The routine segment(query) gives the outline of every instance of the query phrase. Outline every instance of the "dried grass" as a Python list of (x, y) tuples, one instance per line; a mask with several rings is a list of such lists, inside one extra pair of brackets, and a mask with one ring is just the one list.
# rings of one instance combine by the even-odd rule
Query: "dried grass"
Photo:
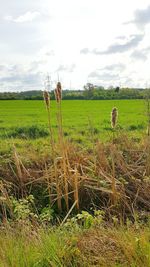
[[(67, 152), (67, 159), (58, 146), (55, 158), (55, 164), (50, 159), (46, 158), (39, 164), (37, 164), (37, 157), (35, 164), (33, 161), (30, 166), (26, 166), (22, 161), (18, 155), (7, 164), (1, 173), (3, 179), (10, 181), (17, 190), (18, 194), (23, 189), (27, 194), (29, 190), (34, 193), (34, 188), (40, 187), (47, 191), (49, 196), (51, 207), (57, 202), (58, 208), (62, 211), (62, 201), (68, 199), (68, 207), (71, 207), (74, 202), (76, 202), (76, 209), (89, 209), (92, 207), (103, 208), (108, 212), (108, 216), (114, 213), (116, 214), (124, 220), (128, 216), (134, 217), (135, 211), (143, 210), (146, 212), (150, 212), (150, 179), (147, 168), (148, 168), (147, 150), (149, 145), (147, 139), (143, 140), (140, 144), (136, 144), (125, 138), (126, 142), (119, 136), (117, 144), (108, 143), (104, 145), (99, 142), (95, 145), (95, 151), (94, 155), (89, 151), (81, 148), (65, 141)], [(63, 165), (63, 160), (62, 155), (64, 156), (66, 166)], [(67, 189), (65, 188), (64, 177), (67, 184)], [(66, 211), (68, 209), (66, 204)]]

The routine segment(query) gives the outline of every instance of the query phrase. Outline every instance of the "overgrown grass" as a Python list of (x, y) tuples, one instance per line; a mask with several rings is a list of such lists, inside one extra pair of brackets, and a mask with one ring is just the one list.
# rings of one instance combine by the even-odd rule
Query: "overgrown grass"
[[(102, 223), (98, 224), (98, 220), (93, 224), (86, 227), (76, 223), (73, 223), (71, 219), (69, 225), (69, 220), (63, 227), (37, 228), (33, 228), (27, 224), (19, 224), (14, 227), (8, 225), (0, 230), (0, 267), (50, 267), (48, 266), (56, 267), (90, 267), (94, 266), (101, 267), (150, 267), (150, 230), (148, 226), (144, 226), (139, 224), (127, 226), (111, 225), (106, 225)], [(82, 218), (82, 216), (77, 216)]]
[(68, 236), (68, 232), (64, 229), (63, 231), (51, 229), (43, 230), (45, 229), (39, 229), (33, 230), (25, 225), (22, 226), (24, 227), (18, 230), (17, 225), (15, 229), (2, 230), (0, 233), (0, 266), (3, 267), (14, 267), (12, 266), (19, 267), (47, 267), (52, 266), (57, 267), (68, 266), (75, 266), (74, 263), (78, 250), (75, 246), (76, 242), (72, 242), (73, 238), (75, 241), (76, 237), (72, 238), (73, 233), (70, 232), (70, 236)]
[[(104, 144), (98, 141), (95, 142), (91, 148), (84, 148), (69, 142), (65, 142), (65, 148), (67, 152), (67, 158), (65, 164), (68, 164), (64, 170), (62, 151), (57, 143), (55, 145), (55, 166), (54, 164), (49, 144), (42, 149), (34, 149), (27, 143), (23, 151), (19, 152), (17, 147), (11, 149), (9, 157), (8, 154), (1, 156), (0, 173), (2, 183), (7, 191), (7, 181), (12, 195), (19, 198), (23, 195), (33, 194), (36, 201), (37, 210), (49, 205), (57, 212), (57, 208), (58, 194), (63, 212), (66, 212), (65, 195), (68, 194), (69, 209), (78, 198), (78, 206), (80, 210), (85, 209), (89, 210), (95, 207), (102, 208), (107, 211), (107, 217), (110, 218), (114, 213), (125, 221), (127, 217), (131, 218), (135, 221), (134, 211), (143, 212), (150, 212), (150, 195), (149, 162), (149, 138), (143, 138), (140, 142), (136, 142), (125, 135), (115, 133), (112, 138), (111, 142)], [(67, 193), (64, 185), (64, 174), (67, 185)], [(59, 181), (59, 188), (56, 186)]]

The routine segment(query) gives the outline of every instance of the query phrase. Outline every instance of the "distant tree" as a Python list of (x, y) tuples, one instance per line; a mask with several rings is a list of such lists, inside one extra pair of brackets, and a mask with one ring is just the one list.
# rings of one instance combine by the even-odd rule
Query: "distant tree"
[(94, 85), (91, 83), (86, 83), (88, 84), (84, 85), (84, 90), (88, 90), (89, 91), (94, 89)]
[(114, 91), (118, 93), (120, 91), (120, 87), (116, 87), (115, 89), (116, 90)]
[(100, 90), (104, 90), (105, 89), (104, 86), (100, 86), (102, 85), (94, 87), (97, 88)]
[(87, 83), (84, 87), (84, 95), (86, 99), (91, 99), (92, 98), (94, 89), (94, 85), (91, 83)]
[[(84, 90), (63, 90), (63, 98), (64, 100), (79, 99), (93, 99), (97, 100), (102, 99), (142, 99), (145, 97), (146, 89), (128, 88), (121, 88), (121, 91), (119, 87), (118, 87), (105, 90), (103, 87), (97, 86), (92, 85), (94, 84), (89, 83), (85, 85)], [(43, 92), (39, 90), (34, 90), (36, 91), (32, 91), (16, 92), (18, 93), (12, 92), (0, 92), (0, 100), (24, 100), (22, 99), (29, 100), (43, 100)], [(51, 100), (55, 99), (54, 92), (55, 91), (51, 91), (50, 96)], [(115, 92), (119, 91), (119, 93)]]

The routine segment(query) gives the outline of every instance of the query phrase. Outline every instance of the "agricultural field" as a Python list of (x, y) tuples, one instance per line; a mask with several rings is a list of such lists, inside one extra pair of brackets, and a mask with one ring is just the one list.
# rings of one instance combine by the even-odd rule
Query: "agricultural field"
[[(93, 139), (93, 134), (95, 139), (106, 140), (110, 138), (112, 131), (110, 119), (111, 109), (116, 106), (118, 110), (118, 119), (117, 130), (128, 132), (128, 134), (136, 138), (145, 133), (147, 125), (146, 109), (144, 100), (110, 100), (90, 101), (78, 100), (74, 101), (62, 101), (63, 127), (64, 135), (71, 140), (84, 145), (91, 142)], [(46, 109), (43, 101), (21, 101), (0, 101), (0, 136), (3, 143), (7, 142), (3, 140), (9, 141), (10, 138), (19, 139), (18, 142), (29, 139), (33, 144), (36, 139), (42, 138), (44, 140), (48, 135), (48, 127)], [(57, 121), (56, 102), (51, 100), (51, 123), (54, 133), (57, 134)]]

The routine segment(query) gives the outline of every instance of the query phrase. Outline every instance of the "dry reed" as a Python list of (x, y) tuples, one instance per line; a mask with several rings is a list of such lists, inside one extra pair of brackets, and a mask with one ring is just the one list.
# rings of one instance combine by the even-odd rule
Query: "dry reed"
[[(111, 143), (104, 144), (98, 143), (95, 151), (97, 160), (94, 159), (95, 155), (89, 151), (81, 148), (70, 143), (67, 151), (69, 166), (67, 164), (67, 160), (65, 161), (66, 175), (66, 180), (68, 187), (67, 196), (70, 196), (70, 205), (75, 202), (76, 208), (85, 209), (87, 210), (94, 206), (100, 209), (104, 209), (109, 210), (110, 214), (114, 211), (119, 216), (133, 216), (133, 210), (143, 210), (146, 212), (150, 212), (150, 187), (148, 170), (147, 147), (147, 139), (142, 141), (141, 143), (136, 143), (129, 139), (129, 137), (124, 137), (121, 135), (117, 140), (115, 145)], [(18, 177), (20, 174), (20, 168), (23, 181), (23, 186), (26, 190), (26, 193), (30, 189), (26, 186), (30, 183), (32, 187), (32, 193), (39, 186), (40, 190), (47, 190), (49, 193), (51, 205), (57, 200), (59, 209), (62, 210), (61, 202), (63, 198), (66, 200), (66, 196), (64, 176), (64, 168), (62, 155), (59, 146), (57, 151), (58, 155), (55, 158), (55, 164), (46, 157), (43, 161), (43, 166), (37, 162), (37, 158), (28, 169), (30, 175), (26, 176), (20, 161), (14, 159), (19, 167), (17, 173)], [(20, 183), (16, 184), (16, 176), (9, 164), (3, 169), (0, 168), (2, 178), (6, 180), (10, 181), (10, 177), (14, 184), (19, 187)], [(26, 158), (27, 162), (31, 162), (30, 159)], [(56, 174), (55, 171), (55, 167), (56, 165)]]
[(54, 159), (54, 152), (55, 148), (54, 143), (53, 133), (51, 124), (51, 120), (50, 107), (50, 96), (48, 91), (46, 89), (43, 93), (43, 95), (46, 106), (48, 117), (48, 125), (50, 136), (50, 140), (52, 152), (52, 156)]
[[(45, 102), (48, 115), (48, 124), (49, 128), (50, 140), (52, 152), (52, 160), (54, 168), (54, 177), (56, 181), (57, 201), (58, 207), (60, 211), (62, 210), (61, 199), (61, 195), (60, 182), (58, 176), (58, 172), (56, 162), (55, 144), (53, 134), (51, 123), (51, 119), (50, 104), (50, 97), (49, 93), (46, 87), (46, 89), (43, 93), (44, 100)], [(46, 166), (45, 170), (45, 174), (47, 182), (49, 195), (50, 203), (51, 205), (52, 201), (52, 198), (51, 193), (52, 189), (51, 187), (52, 173), (49, 174), (49, 178), (48, 175), (48, 171)], [(49, 77), (48, 80), (49, 82)]]
[(62, 99), (62, 87), (60, 82), (58, 82), (55, 91), (55, 96), (57, 104), (57, 112), (58, 130), (59, 143), (60, 147), (62, 156), (62, 166), (63, 172), (61, 176), (63, 180), (62, 182), (64, 185), (64, 195), (67, 211), (69, 210), (69, 202), (68, 193), (69, 195), (68, 186), (68, 182), (67, 178), (68, 170), (68, 159), (66, 146), (64, 140), (63, 130), (62, 113), (61, 101)]

